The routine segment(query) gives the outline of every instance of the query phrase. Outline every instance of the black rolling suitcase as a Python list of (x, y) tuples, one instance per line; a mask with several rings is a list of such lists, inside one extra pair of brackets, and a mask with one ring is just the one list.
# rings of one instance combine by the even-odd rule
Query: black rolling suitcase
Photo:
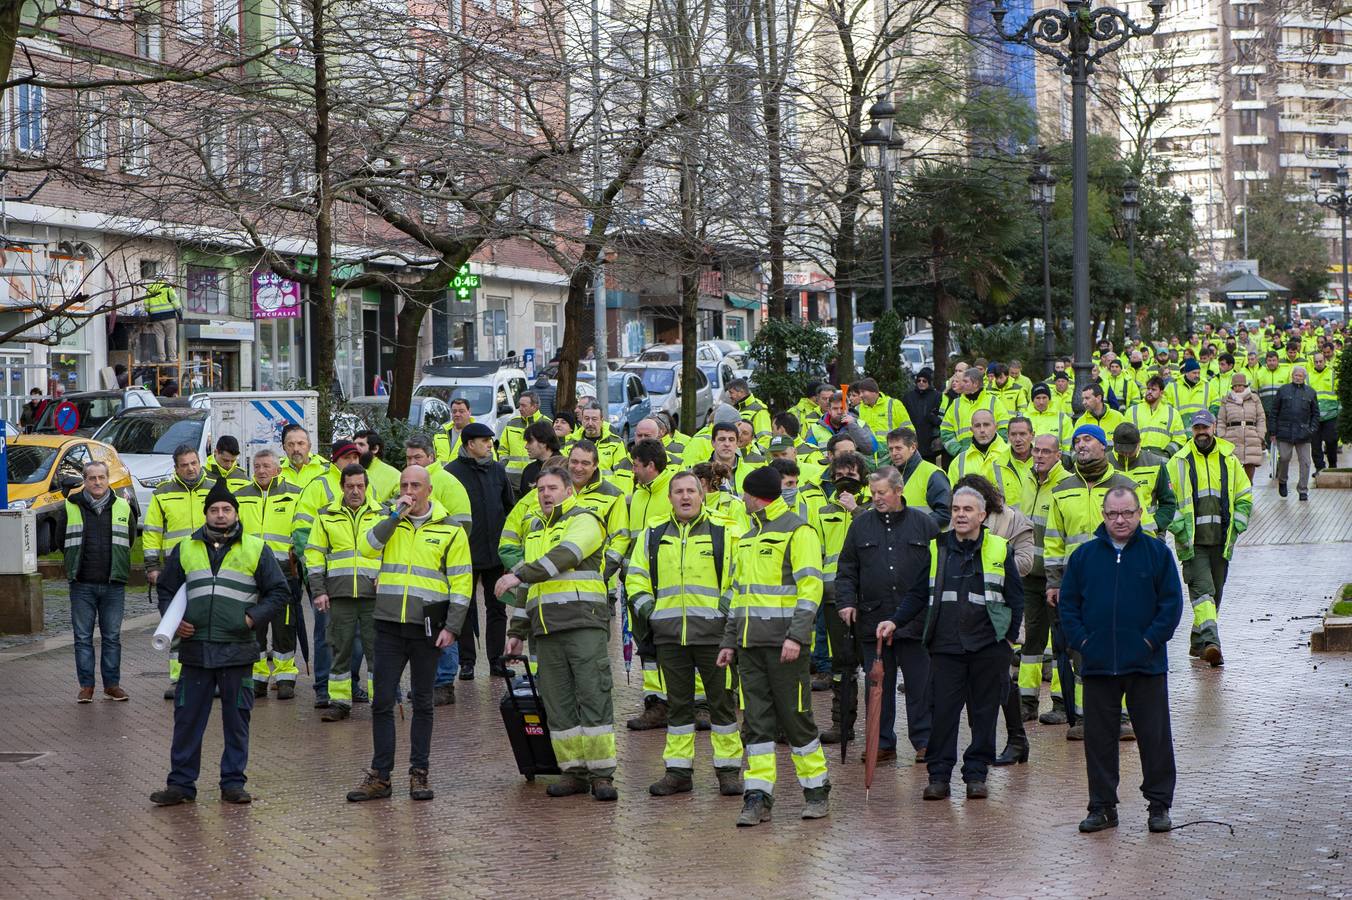
[(533, 781), (536, 775), (561, 775), (551, 744), (545, 711), (527, 660), (524, 656), (503, 656), (503, 662), (519, 660), (526, 664), (526, 676), (506, 679), (508, 688), (500, 703), (500, 709), (504, 724), (519, 770), (529, 781)]

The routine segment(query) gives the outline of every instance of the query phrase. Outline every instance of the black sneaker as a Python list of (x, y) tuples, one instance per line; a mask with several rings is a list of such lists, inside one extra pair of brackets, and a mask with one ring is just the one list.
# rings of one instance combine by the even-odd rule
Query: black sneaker
[(158, 806), (169, 806), (194, 802), (196, 798), (176, 786), (169, 786), (164, 789), (155, 792), (150, 795), (151, 802)]
[(464, 681), (474, 680), (475, 675), (473, 666), (462, 666), (458, 675), (459, 680)]
[(1171, 831), (1172, 825), (1167, 808), (1153, 806), (1149, 809), (1148, 818), (1148, 830), (1152, 833), (1165, 833)]
[(1115, 828), (1118, 824), (1118, 818), (1115, 808), (1105, 810), (1094, 810), (1078, 825), (1080, 833), (1095, 833), (1110, 828)]
[(1284, 498), (1288, 496), (1288, 490), (1286, 482), (1279, 482), (1278, 487), (1279, 492), (1279, 496)]
[(249, 804), (253, 801), (251, 796), (242, 786), (225, 788), (221, 788), (221, 797), (222, 801), (234, 804)]

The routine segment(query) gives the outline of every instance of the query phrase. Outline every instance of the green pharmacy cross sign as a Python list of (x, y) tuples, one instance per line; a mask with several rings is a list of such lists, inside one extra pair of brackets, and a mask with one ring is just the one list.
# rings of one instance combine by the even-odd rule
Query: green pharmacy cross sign
[(451, 281), (451, 287), (454, 291), (457, 300), (467, 302), (471, 301), (475, 290), (480, 287), (481, 277), (470, 272), (469, 263), (464, 263)]

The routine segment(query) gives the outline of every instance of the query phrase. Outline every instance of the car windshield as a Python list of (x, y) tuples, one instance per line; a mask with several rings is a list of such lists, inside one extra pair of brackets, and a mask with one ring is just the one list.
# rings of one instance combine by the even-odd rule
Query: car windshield
[(648, 368), (638, 372), (647, 391), (653, 394), (666, 394), (672, 390), (675, 382), (675, 370), (666, 368)]
[[(103, 396), (101, 397), (83, 397), (69, 400), (78, 410), (77, 428), (92, 430), (115, 414), (121, 401), (115, 396)], [(49, 403), (33, 431), (40, 433), (54, 433), (58, 431), (54, 423), (55, 412), (60, 402)]]
[(924, 357), (920, 348), (913, 345), (903, 345), (901, 349), (906, 362), (923, 365)]
[(437, 384), (423, 384), (418, 387), (415, 393), (419, 396), (431, 396), (439, 398), (449, 405), (452, 400), (463, 398), (468, 402), (472, 416), (488, 416), (494, 414), (494, 388), (489, 384), (463, 384), (459, 385)]
[(612, 374), (608, 379), (608, 401), (613, 404), (616, 403), (626, 403), (627, 401), (625, 394), (627, 379), (625, 375), (621, 374)]
[(185, 417), (158, 415), (124, 416), (108, 421), (98, 434), (97, 439), (112, 446), (121, 454), (145, 454), (170, 455), (177, 446), (184, 444), (194, 447), (199, 447), (206, 418), (205, 413), (190, 417)]
[(8, 476), (8, 484), (38, 484), (45, 481), (58, 454), (57, 448), (52, 447), (28, 445), (16, 446), (12, 445), (7, 448)]
[(640, 354), (639, 361), (673, 361), (680, 356), (680, 350), (650, 349)]

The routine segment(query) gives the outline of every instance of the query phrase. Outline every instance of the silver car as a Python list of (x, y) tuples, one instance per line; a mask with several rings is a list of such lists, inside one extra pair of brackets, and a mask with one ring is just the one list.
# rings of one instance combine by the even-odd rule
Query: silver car
[(666, 412), (671, 415), (678, 429), (691, 434), (705, 424), (713, 407), (713, 395), (709, 380), (703, 371), (697, 367), (695, 371), (696, 384), (695, 421), (689, 428), (683, 427), (679, 421), (682, 402), (681, 381), (682, 363), (653, 361), (627, 364), (623, 370), (637, 373), (650, 397), (653, 412)]

